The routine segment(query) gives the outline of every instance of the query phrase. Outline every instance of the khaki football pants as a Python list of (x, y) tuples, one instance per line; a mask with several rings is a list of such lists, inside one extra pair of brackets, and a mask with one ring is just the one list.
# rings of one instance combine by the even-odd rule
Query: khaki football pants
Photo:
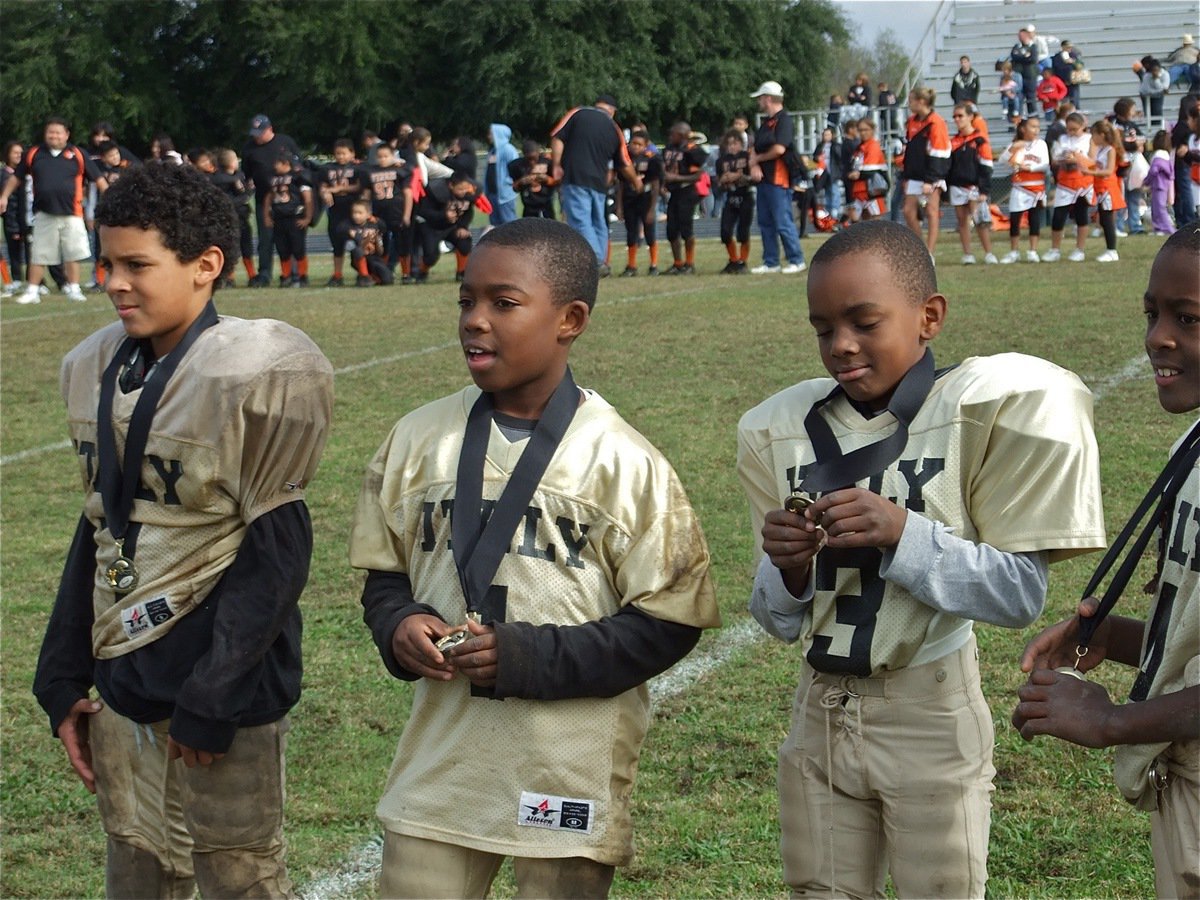
[(1151, 813), (1151, 841), (1155, 870), (1156, 895), (1161, 898), (1200, 898), (1200, 783), (1171, 773), (1165, 788), (1158, 792), (1158, 808)]
[(794, 705), (790, 733), (778, 752), (783, 874), (795, 897), (884, 897), (889, 870), (898, 896), (926, 898), (975, 898), (984, 896), (993, 775), (993, 724), (980, 687), (976, 644), (973, 637), (962, 649), (930, 663), (871, 678), (819, 674), (804, 663)]
[[(385, 831), (379, 896), (385, 900), (404, 898), (485, 898), (505, 856)], [(514, 857), (514, 871), (517, 884), (517, 898), (578, 898), (584, 900), (607, 897), (616, 868), (581, 857), (555, 858)]]
[(268, 725), (239, 729), (228, 753), (210, 766), (188, 769), (181, 760), (167, 761), (168, 721), (140, 726), (105, 707), (89, 719), (89, 734), (100, 814), (109, 841), (105, 891), (109, 898), (191, 898), (197, 885), (204, 898), (283, 897), (295, 896), (286, 872), (282, 827), (286, 719)]

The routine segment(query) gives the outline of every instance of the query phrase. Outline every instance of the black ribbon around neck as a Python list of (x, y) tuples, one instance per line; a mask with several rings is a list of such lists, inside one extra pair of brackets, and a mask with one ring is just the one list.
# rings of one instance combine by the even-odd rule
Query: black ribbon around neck
[(1080, 619), (1078, 653), (1082, 656), (1095, 632), (1110, 612), (1125, 589), (1154, 531), (1161, 524), (1169, 530), (1170, 520), (1169, 516), (1174, 500), (1200, 455), (1200, 422), (1196, 423), (1172, 455), (1164, 468), (1108, 550), (1098, 565), (1083, 593), (1084, 598), (1092, 596), (1128, 543), (1134, 532), (1153, 505), (1155, 510), (1128, 551), (1100, 600), (1099, 607), (1093, 616)]
[(801, 486), (802, 490), (812, 495), (856, 484), (860, 480), (881, 472), (901, 455), (908, 441), (909, 427), (931, 390), (935, 379), (934, 359), (931, 349), (926, 348), (925, 355), (903, 376), (890, 398), (887, 409), (897, 420), (897, 429), (886, 438), (844, 454), (820, 409), (845, 393), (840, 383), (824, 398), (813, 405), (804, 422), (817, 462), (807, 472)]
[(468, 613), (479, 611), (503, 556), (553, 455), (571, 422), (579, 405), (578, 389), (568, 368), (542, 414), (500, 497), (485, 522), (482, 509), (483, 470), (494, 410), (493, 394), (483, 392), (470, 410), (458, 464), (456, 493), (451, 522), (452, 551)]
[(97, 437), (99, 458), (97, 484), (101, 497), (107, 527), (115, 541), (122, 541), (128, 528), (135, 495), (140, 481), (141, 466), (150, 428), (160, 399), (167, 383), (183, 358), (202, 332), (218, 322), (218, 314), (211, 299), (174, 349), (158, 362), (145, 383), (133, 411), (127, 433), (122, 466), (118, 464), (112, 416), (117, 378), (122, 365), (128, 361), (138, 340), (128, 336), (122, 343), (102, 376), (98, 410)]

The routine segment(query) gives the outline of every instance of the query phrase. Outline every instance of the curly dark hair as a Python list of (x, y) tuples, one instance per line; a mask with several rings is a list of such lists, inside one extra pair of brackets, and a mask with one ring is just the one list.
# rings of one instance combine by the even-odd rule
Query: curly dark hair
[(938, 292), (935, 267), (924, 242), (907, 226), (884, 219), (873, 219), (836, 233), (819, 248), (812, 258), (812, 269), (848, 254), (863, 252), (878, 256), (884, 260), (894, 280), (904, 291), (913, 304), (919, 304)]
[(554, 303), (560, 306), (576, 300), (583, 300), (590, 310), (594, 307), (598, 289), (599, 271), (595, 253), (586, 240), (571, 227), (557, 220), (530, 217), (522, 218), (493, 228), (480, 238), (477, 247), (493, 244), (506, 247), (521, 248), (539, 275), (551, 288)]
[(200, 172), (189, 167), (147, 165), (132, 169), (100, 197), (95, 214), (96, 226), (129, 227), (158, 231), (164, 244), (182, 263), (194, 260), (210, 247), (217, 246), (224, 255), (223, 278), (230, 274), (237, 260), (240, 236), (240, 223), (232, 201)]

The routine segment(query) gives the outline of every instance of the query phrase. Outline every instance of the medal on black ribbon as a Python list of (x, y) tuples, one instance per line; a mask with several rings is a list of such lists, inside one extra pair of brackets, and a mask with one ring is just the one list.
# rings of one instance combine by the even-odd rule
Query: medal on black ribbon
[(116, 541), (118, 556), (107, 568), (105, 573), (106, 579), (115, 592), (122, 594), (130, 592), (137, 586), (139, 579), (139, 574), (132, 559), (124, 555), (124, 538)]
[(173, 350), (157, 365), (152, 378), (148, 375), (132, 414), (126, 437), (124, 458), (119, 464), (112, 418), (117, 379), (122, 366), (134, 359), (133, 353), (140, 348), (137, 340), (128, 337), (123, 341), (102, 376), (97, 418), (97, 439), (99, 458), (97, 489), (101, 496), (105, 524), (114, 542), (117, 556), (105, 569), (105, 582), (119, 595), (128, 594), (139, 585), (140, 575), (133, 559), (137, 531), (129, 526), (151, 424), (159, 401), (172, 374), (202, 331), (218, 322), (217, 310), (210, 300)]

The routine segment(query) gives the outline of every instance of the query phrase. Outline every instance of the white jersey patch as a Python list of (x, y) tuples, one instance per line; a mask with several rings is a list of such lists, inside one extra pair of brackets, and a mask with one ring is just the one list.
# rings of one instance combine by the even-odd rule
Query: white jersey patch
[(590, 834), (592, 830), (595, 805), (594, 801), (574, 798), (568, 798), (522, 791), (516, 823), (521, 826), (570, 831)]
[(138, 635), (163, 623), (172, 618), (174, 614), (169, 605), (166, 597), (159, 597), (153, 599), (140, 602), (128, 608), (122, 612), (121, 621), (126, 636), (131, 639)]

